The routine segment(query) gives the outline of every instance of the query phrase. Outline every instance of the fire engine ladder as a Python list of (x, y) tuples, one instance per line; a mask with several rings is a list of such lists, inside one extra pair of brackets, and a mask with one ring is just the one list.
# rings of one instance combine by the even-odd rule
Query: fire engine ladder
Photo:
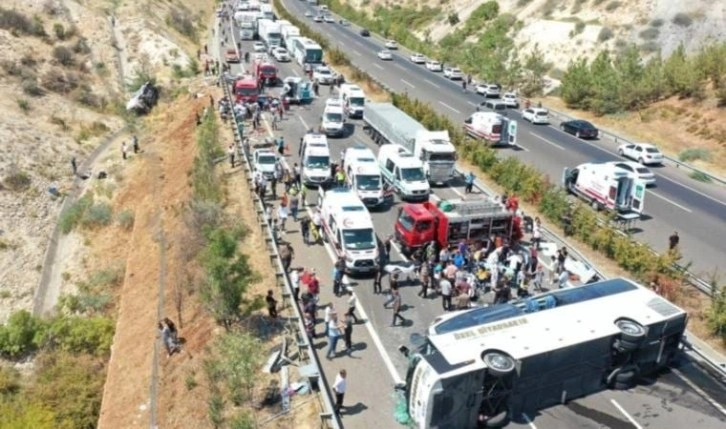
[(462, 200), (453, 200), (448, 202), (453, 205), (453, 210), (463, 216), (478, 215), (478, 216), (489, 217), (500, 214), (507, 210), (497, 201), (485, 200), (468, 201)]

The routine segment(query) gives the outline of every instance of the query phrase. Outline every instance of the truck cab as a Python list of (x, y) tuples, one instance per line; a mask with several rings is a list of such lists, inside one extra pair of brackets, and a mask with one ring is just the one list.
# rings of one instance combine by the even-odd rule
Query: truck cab
[(345, 120), (343, 104), (342, 100), (338, 99), (328, 99), (323, 112), (321, 124), (323, 130), (328, 137), (342, 137), (345, 133)]
[(301, 151), (302, 180), (305, 185), (310, 186), (319, 186), (327, 184), (331, 181), (330, 152), (326, 136), (314, 133), (309, 133), (304, 136)]
[(423, 163), (402, 146), (393, 144), (388, 144), (380, 147), (378, 155), (378, 165), (385, 181), (392, 187), (402, 200), (407, 201), (428, 201), (431, 190), (424, 169)]
[(457, 158), (456, 150), (450, 140), (448, 131), (435, 131), (419, 130), (416, 135), (415, 150), (414, 155), (420, 159), (423, 163), (424, 171), (430, 183), (435, 184), (445, 184), (454, 177), (455, 169), (455, 162)]
[(516, 145), (517, 131), (517, 122), (509, 119), (499, 113), (491, 112), (474, 112), (471, 116), (464, 121), (464, 131), (470, 136), (476, 139), (483, 141), (491, 146), (512, 146)]
[(318, 205), (320, 210), (325, 237), (329, 240), (338, 255), (345, 257), (346, 272), (353, 274), (362, 274), (371, 273), (376, 269), (378, 254), (377, 240), (372, 220), (368, 210), (355, 192), (347, 188), (334, 188), (326, 191), (320, 187), (318, 194)]
[(344, 162), (346, 177), (349, 186), (353, 189), (364, 204), (369, 207), (374, 207), (379, 206), (385, 202), (383, 188), (382, 175), (374, 154), (371, 150), (361, 144), (358, 144), (345, 150)]
[(611, 210), (623, 215), (632, 213), (639, 215), (643, 213), (646, 184), (634, 174), (616, 167), (613, 163), (586, 163), (573, 168), (564, 168), (562, 182), (566, 190), (576, 195), (591, 204), (593, 208)]
[(404, 252), (409, 253), (433, 240), (437, 242), (440, 247), (448, 247), (462, 241), (486, 241), (492, 236), (499, 236), (510, 237), (517, 234), (518, 225), (515, 221), (515, 214), (507, 209), (500, 201), (489, 199), (465, 200), (441, 200), (436, 204), (427, 201), (422, 204), (406, 204), (400, 210), (395, 226), (395, 237), (400, 244)]
[(344, 108), (348, 117), (355, 118), (362, 118), (365, 104), (365, 94), (361, 88), (357, 85), (351, 84), (342, 84), (340, 87), (341, 93), (341, 97), (344, 103)]

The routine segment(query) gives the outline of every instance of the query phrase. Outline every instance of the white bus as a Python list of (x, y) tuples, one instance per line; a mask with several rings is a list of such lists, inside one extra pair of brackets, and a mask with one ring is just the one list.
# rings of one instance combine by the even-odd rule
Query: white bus
[(292, 41), (293, 46), (287, 48), (292, 50), (292, 54), (297, 62), (303, 68), (305, 64), (309, 64), (313, 65), (322, 63), (323, 55), (323, 51), (319, 44), (308, 38), (304, 37), (295, 37)]
[(409, 359), (405, 389), (408, 411), (417, 428), (450, 429), (505, 426), (511, 418), (521, 418), (522, 414), (533, 416), (542, 409), (609, 388), (623, 390), (632, 387), (640, 375), (653, 374), (668, 365), (676, 354), (687, 323), (686, 312), (644, 287), (625, 279), (611, 279), (582, 286), (558, 290), (516, 302), (472, 309), (435, 321), (425, 341), (413, 351), (402, 345), (400, 349)]

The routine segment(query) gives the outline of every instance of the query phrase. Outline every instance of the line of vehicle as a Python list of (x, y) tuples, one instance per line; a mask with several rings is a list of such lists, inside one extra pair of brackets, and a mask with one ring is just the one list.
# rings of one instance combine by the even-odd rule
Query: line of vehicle
[(415, 88), (415, 86), (407, 81), (403, 79), (399, 79), (402, 80), (400, 81), (412, 88)]
[(621, 414), (625, 416), (628, 421), (635, 426), (636, 429), (644, 429), (615, 399), (610, 399), (611, 403), (619, 410)]

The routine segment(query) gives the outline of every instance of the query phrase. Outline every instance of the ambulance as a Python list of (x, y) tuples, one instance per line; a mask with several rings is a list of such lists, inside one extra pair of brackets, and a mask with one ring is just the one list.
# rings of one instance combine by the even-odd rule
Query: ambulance
[(351, 118), (362, 118), (365, 104), (365, 93), (358, 85), (352, 84), (341, 84), (340, 88), (341, 96), (347, 116)]
[(361, 144), (357, 144), (345, 150), (344, 159), (344, 163), (347, 183), (353, 189), (364, 204), (369, 207), (377, 207), (385, 202), (383, 187), (382, 175), (373, 151)]
[(330, 152), (327, 139), (325, 135), (314, 133), (309, 133), (304, 136), (300, 151), (301, 155), (301, 173), (303, 183), (307, 186), (317, 186), (324, 185), (330, 182), (332, 178), (331, 169)]
[(352, 274), (363, 274), (372, 273), (377, 267), (378, 249), (376, 236), (372, 219), (366, 207), (355, 192), (347, 188), (334, 188), (326, 191), (320, 186), (318, 194), (318, 205), (321, 215), (324, 233), (323, 238), (332, 244), (337, 255), (345, 257), (346, 272)]
[(338, 99), (327, 99), (323, 113), (321, 127), (325, 134), (330, 137), (342, 137), (345, 133), (345, 120), (343, 104), (342, 100)]
[(517, 121), (511, 120), (500, 114), (493, 112), (475, 112), (470, 117), (465, 120), (463, 125), (465, 133), (473, 138), (481, 141), (490, 146), (515, 146), (517, 134)]
[(643, 214), (646, 184), (634, 174), (617, 167), (612, 163), (585, 163), (573, 168), (564, 168), (562, 182), (566, 190), (588, 202), (597, 210), (604, 209), (614, 211), (620, 214)]
[(423, 162), (401, 145), (391, 144), (385, 144), (379, 149), (378, 158), (379, 167), (384, 179), (393, 189), (399, 196), (401, 200), (408, 201), (428, 201), (431, 190), (430, 185), (425, 173)]

